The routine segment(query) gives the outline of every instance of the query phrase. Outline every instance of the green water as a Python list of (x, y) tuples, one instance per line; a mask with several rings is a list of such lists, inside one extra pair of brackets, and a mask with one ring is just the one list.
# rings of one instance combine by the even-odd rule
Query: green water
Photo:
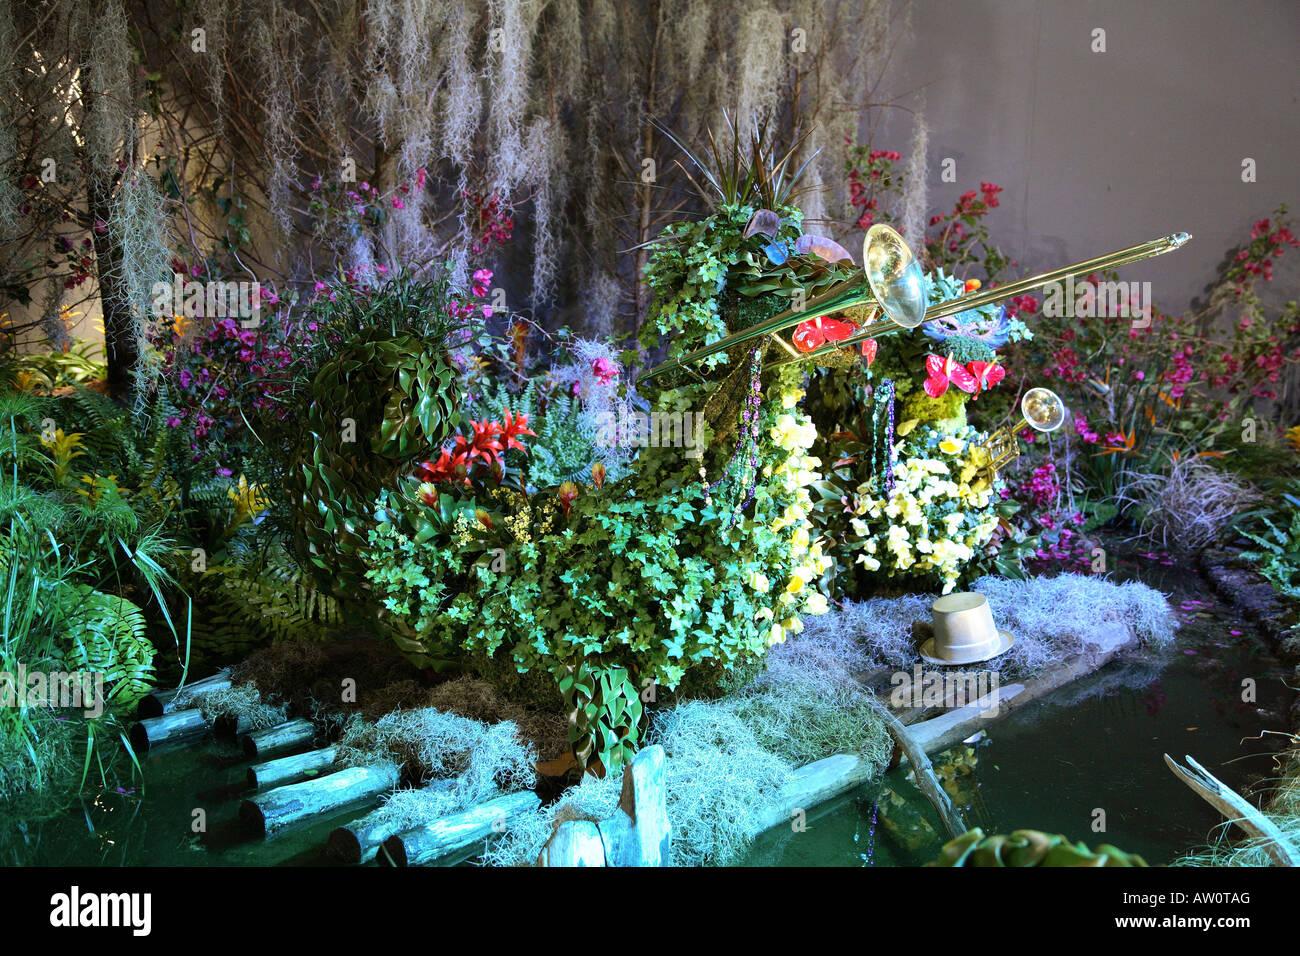
[[(1093, 844), (1108, 843), (1143, 856), (1152, 865), (1165, 864), (1217, 835), (1221, 817), (1171, 773), (1162, 758), (1166, 752), (1181, 763), (1187, 754), (1237, 790), (1274, 773), (1273, 756), (1282, 737), (1260, 736), (1263, 731), (1283, 732), (1291, 698), (1276, 662), (1264, 652), (1250, 627), (1200, 589), (1198, 579), (1158, 561), (1122, 567), (1118, 578), (1139, 576), (1167, 592), (1183, 623), (1173, 647), (1147, 660), (1118, 662), (998, 720), (979, 740), (933, 757), (936, 773), (969, 824), (997, 834), (1030, 827)], [(816, 808), (803, 833), (780, 827), (761, 836), (743, 862), (750, 866), (860, 866), (921, 865), (935, 858), (945, 839), (937, 814), (902, 771), (893, 771), (885, 779)], [(1256, 680), (1257, 701), (1241, 701), (1243, 677)], [(1092, 829), (1099, 810), (1104, 812), (1105, 832)]]
[(246, 794), (248, 761), (232, 739), (212, 738), (199, 745), (150, 756), (143, 763), (146, 786), (127, 780), (97, 793), (68, 798), (30, 798), (0, 809), (0, 820), (11, 821), (0, 829), (0, 865), (120, 866), (125, 865), (329, 865), (323, 846), (331, 829), (364, 813), (355, 809), (313, 821), (270, 840), (250, 839), (236, 818), (240, 797)]
[[(1121, 568), (1119, 576), (1139, 576), (1169, 593), (1184, 622), (1175, 645), (1156, 658), (1118, 663), (1009, 714), (979, 740), (934, 757), (935, 769), (969, 823), (991, 833), (1031, 827), (1094, 844), (1111, 843), (1159, 865), (1204, 842), (1221, 820), (1165, 767), (1161, 754), (1190, 755), (1237, 789), (1271, 773), (1274, 745), (1257, 737), (1264, 730), (1281, 731), (1290, 698), (1276, 664), (1261, 651), (1250, 628), (1200, 591), (1197, 578), (1156, 561)], [(329, 865), (323, 848), (330, 829), (365, 812), (355, 809), (318, 819), (272, 840), (249, 839), (236, 818), (248, 762), (232, 740), (211, 739), (201, 745), (149, 757), (144, 763), (146, 787), (126, 774), (98, 794), (35, 797), (0, 805), (0, 865)], [(919, 865), (934, 858), (943, 841), (937, 816), (904, 774), (894, 771), (883, 780), (811, 810), (803, 833), (780, 827), (761, 836), (741, 864), (752, 866), (864, 866)], [(1247, 705), (1240, 700), (1243, 676), (1257, 680), (1259, 701)], [(1105, 833), (1092, 831), (1098, 809), (1105, 812)]]

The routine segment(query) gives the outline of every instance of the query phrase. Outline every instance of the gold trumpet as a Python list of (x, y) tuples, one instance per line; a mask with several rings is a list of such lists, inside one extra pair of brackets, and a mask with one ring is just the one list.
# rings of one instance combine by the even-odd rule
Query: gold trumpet
[(1062, 399), (1052, 390), (1042, 387), (1036, 387), (1026, 391), (1021, 402), (1022, 417), (1014, 426), (998, 429), (979, 447), (982, 453), (981, 472), (991, 486), (996, 477), (997, 471), (1019, 457), (1020, 452), (1017, 434), (1027, 426), (1044, 433), (1054, 432), (1061, 427), (1067, 417), (1067, 409)]
[[(870, 339), (911, 329), (927, 322), (999, 302), (1073, 276), (1113, 268), (1178, 249), (1192, 237), (1186, 233), (1176, 233), (1019, 280), (1003, 286), (929, 306), (925, 281), (918, 261), (900, 235), (884, 223), (870, 227), (863, 243), (863, 269), (798, 308), (786, 311), (642, 373), (637, 380), (639, 384), (672, 370), (686, 367), (710, 355), (767, 335), (773, 337), (789, 354), (770, 364), (774, 366), (811, 360)], [(866, 320), (851, 337), (800, 353), (777, 334), (806, 320), (842, 312), (849, 309), (870, 309)]]

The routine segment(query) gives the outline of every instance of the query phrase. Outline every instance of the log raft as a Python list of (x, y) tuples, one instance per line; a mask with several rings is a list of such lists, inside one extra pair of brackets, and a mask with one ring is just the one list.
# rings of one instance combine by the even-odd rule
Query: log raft
[(452, 865), (479, 854), (490, 835), (506, 831), (513, 818), (536, 810), (541, 804), (540, 798), (532, 791), (523, 791), (493, 799), (464, 811), (444, 817), (429, 825), (395, 834), (384, 841), (379, 860), (397, 866)]
[(324, 776), (274, 788), (243, 800), (239, 809), (240, 818), (250, 830), (263, 838), (268, 838), (301, 821), (344, 810), (349, 807), (374, 803), (383, 794), (396, 786), (400, 774), (397, 765), (381, 765), (349, 767)]
[(290, 784), (319, 774), (332, 768), (338, 758), (338, 748), (332, 746), (300, 754), (283, 757), (256, 764), (248, 768), (248, 779), (250, 790), (266, 790), (279, 786)]
[(196, 741), (206, 736), (210, 729), (200, 710), (196, 708), (169, 713), (139, 721), (130, 729), (129, 738), (133, 749), (137, 755), (144, 755), (171, 747)]
[(265, 761), (284, 754), (312, 746), (316, 733), (315, 726), (310, 720), (296, 719), (267, 728), (248, 732), (243, 739), (244, 752), (249, 757)]
[[(385, 840), (401, 831), (403, 827), (401, 822), (393, 819), (381, 808), (332, 831), (327, 842), (327, 853), (345, 863), (356, 865), (374, 860)], [(434, 792), (452, 790), (459, 781), (452, 779), (435, 781), (422, 789)]]
[[(964, 740), (1022, 706), (1105, 666), (1123, 651), (1138, 642), (1128, 625), (1117, 624), (1125, 633), (1120, 635), (1100, 630), (1084, 651), (1049, 673), (1022, 683), (1003, 685), (998, 690), (964, 706), (918, 721), (922, 713), (913, 707), (893, 711), (900, 725), (906, 725), (906, 735), (919, 754), (937, 754)], [(754, 837), (771, 828), (788, 824), (795, 813), (850, 791), (874, 778), (874, 766), (856, 754), (840, 753), (797, 769), (791, 781), (775, 795), (769, 808), (756, 821), (749, 834)], [(939, 810), (947, 827), (963, 826), (958, 815), (950, 816)], [(882, 674), (860, 675), (860, 683), (873, 684)], [(877, 692), (887, 700), (887, 692), (877, 687)], [(896, 738), (899, 726), (889, 727)]]
[(174, 709), (172, 705), (177, 695), (183, 691), (204, 692), (226, 689), (232, 686), (230, 671), (226, 669), (199, 681), (168, 690), (153, 690), (140, 700), (137, 705), (137, 716), (140, 720), (158, 717)]

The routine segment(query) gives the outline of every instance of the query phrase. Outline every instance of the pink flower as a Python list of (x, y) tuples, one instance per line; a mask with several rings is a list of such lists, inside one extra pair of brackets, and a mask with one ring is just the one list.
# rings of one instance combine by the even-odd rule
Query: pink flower
[(399, 197), (395, 196), (391, 200), (393, 208), (400, 210), (405, 209), (405, 204)]
[(599, 384), (603, 386), (608, 384), (618, 377), (618, 368), (609, 358), (602, 356), (597, 358), (593, 364), (593, 371)]

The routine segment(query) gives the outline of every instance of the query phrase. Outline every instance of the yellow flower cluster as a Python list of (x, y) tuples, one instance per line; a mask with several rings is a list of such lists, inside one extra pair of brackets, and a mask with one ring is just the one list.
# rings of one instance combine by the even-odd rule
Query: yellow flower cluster
[(944, 594), (954, 589), (962, 569), (991, 538), (999, 520), (991, 508), (993, 490), (977, 478), (979, 469), (972, 452), (978, 447), (971, 439), (975, 436), (943, 435), (930, 430), (903, 444), (902, 450), (911, 450), (914, 456), (901, 459), (895, 468), (893, 489), (887, 497), (878, 497), (872, 483), (859, 485), (854, 503), (855, 516), (850, 522), (853, 533), (861, 540), (855, 562), (868, 570), (894, 574), (931, 574), (941, 579)]
[[(769, 646), (784, 642), (789, 634), (798, 634), (803, 628), (800, 614), (823, 614), (829, 609), (826, 598), (811, 585), (832, 565), (832, 559), (823, 554), (821, 543), (811, 539), (812, 526), (809, 517), (813, 507), (808, 488), (822, 476), (816, 470), (821, 464), (820, 459), (806, 454), (817, 437), (816, 428), (808, 417), (796, 412), (784, 411), (769, 430), (769, 436), (776, 445), (790, 454), (770, 474), (792, 499), (771, 526), (772, 531), (779, 533), (789, 530), (790, 559), (793, 565), (789, 578), (776, 596), (775, 606), (764, 606), (756, 615), (756, 620), (771, 622), (768, 638)], [(772, 585), (765, 574), (751, 574), (749, 584), (759, 594), (770, 593)], [(782, 409), (793, 410), (802, 394), (797, 390), (789, 390), (781, 396)]]

